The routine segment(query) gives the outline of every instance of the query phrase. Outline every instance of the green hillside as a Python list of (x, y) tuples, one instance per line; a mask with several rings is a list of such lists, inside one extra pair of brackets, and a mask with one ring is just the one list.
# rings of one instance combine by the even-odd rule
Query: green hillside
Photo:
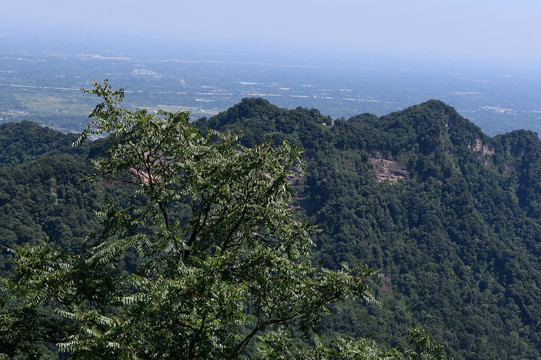
[[(75, 148), (70, 145), (76, 139), (76, 135), (66, 135), (30, 122), (11, 123), (0, 126), (0, 221), (0, 236), (3, 246), (32, 242), (47, 236), (56, 243), (70, 249), (79, 247), (83, 239), (87, 234), (93, 223), (91, 211), (95, 206), (97, 196), (95, 186), (89, 183), (80, 185), (79, 178), (88, 174), (92, 167), (87, 158), (90, 152), (90, 146)], [(9, 266), (3, 261), (3, 266)]]
[[(208, 128), (244, 133), (243, 142), (251, 147), (270, 135), (279, 144), (285, 139), (302, 146), (307, 163), (307, 173), (290, 179), (299, 216), (311, 220), (321, 231), (312, 235), (317, 245), (313, 255), (326, 267), (337, 270), (341, 264), (367, 264), (379, 272), (370, 282), (379, 304), (342, 303), (334, 307), (335, 315), (322, 321), (321, 330), (324, 338), (333, 338), (338, 334), (356, 337), (372, 337), (377, 343), (400, 348), (407, 348), (409, 328), (421, 324), (427, 327), (436, 341), (444, 343), (456, 359), (535, 359), (541, 357), (541, 330), (537, 324), (541, 317), (541, 142), (535, 133), (522, 130), (490, 138), (446, 104), (434, 100), (379, 118), (370, 114), (361, 114), (351, 118), (334, 120), (313, 109), (298, 108), (291, 110), (279, 108), (262, 99), (247, 99), (210, 119), (202, 118), (195, 124), (204, 131)], [(90, 160), (104, 152), (105, 139), (76, 148), (70, 147), (75, 136), (61, 134), (28, 122), (0, 125), (0, 238), (3, 246), (32, 242), (45, 236), (68, 251), (78, 251), (83, 238), (95, 227), (92, 211), (104, 199), (123, 201), (125, 196), (107, 183), (78, 182), (91, 170)], [(3, 273), (10, 273), (9, 254), (4, 251), (0, 260)], [(22, 341), (30, 341), (37, 334), (20, 334)]]
[(541, 142), (535, 133), (518, 131), (492, 138), (484, 135), (481, 130), (442, 102), (431, 101), (379, 118), (368, 113), (333, 122), (315, 110), (299, 109), (291, 110), (279, 109), (261, 99), (247, 99), (212, 119), (203, 119), (201, 123), (220, 130), (245, 131), (248, 145), (261, 140), (266, 133), (279, 140), (286, 138), (302, 144), (310, 166), (305, 179), (297, 179), (295, 189), (297, 197), (307, 216), (320, 227), (321, 233), (315, 235), (321, 262), (334, 269), (341, 263), (362, 262), (381, 270), (375, 285), (380, 305), (367, 307), (346, 304), (338, 309), (340, 321), (334, 319), (324, 326), (349, 334), (371, 336), (384, 343), (404, 346), (406, 330), (414, 324), (425, 324), (439, 341), (446, 342), (457, 359), (512, 359), (539, 358), (541, 349), (541, 334), (537, 322), (541, 317), (541, 267), (538, 259), (541, 254), (541, 215), (539, 206), (541, 191)]

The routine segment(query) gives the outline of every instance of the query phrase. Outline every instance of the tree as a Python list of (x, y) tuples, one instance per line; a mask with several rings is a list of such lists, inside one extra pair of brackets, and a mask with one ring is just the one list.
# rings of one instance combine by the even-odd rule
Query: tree
[[(106, 81), (85, 92), (99, 96), (103, 100), (90, 115), (92, 120), (75, 144), (80, 145), (90, 135), (108, 134), (112, 140), (107, 156), (95, 161), (95, 177), (111, 182), (133, 194), (130, 205), (109, 203), (98, 213), (101, 225), (80, 253), (68, 253), (46, 243), (32, 247), (17, 248), (16, 280), (13, 286), (33, 304), (43, 303), (56, 304), (57, 312), (65, 319), (63, 336), (58, 346), (78, 358), (119, 358), (132, 359), (161, 358), (239, 358), (245, 356), (250, 346), (255, 353), (258, 348), (258, 334), (268, 338), (287, 329), (313, 330), (321, 313), (328, 311), (328, 304), (351, 297), (371, 299), (366, 279), (371, 272), (365, 267), (333, 271), (314, 265), (310, 256), (313, 245), (309, 235), (313, 228), (305, 222), (296, 219), (288, 182), (304, 170), (300, 150), (286, 142), (277, 147), (267, 140), (249, 149), (239, 144), (239, 137), (210, 130), (205, 135), (190, 124), (188, 112), (165, 112), (149, 113), (145, 110), (130, 110), (119, 107), (124, 91), (113, 91)], [(127, 271), (119, 265), (129, 251), (137, 251), (137, 263), (133, 271)]]
[(409, 330), (410, 342), (414, 349), (406, 350), (406, 360), (450, 360), (451, 358), (447, 356), (444, 345), (436, 343), (432, 340), (428, 331), (423, 326), (417, 326)]

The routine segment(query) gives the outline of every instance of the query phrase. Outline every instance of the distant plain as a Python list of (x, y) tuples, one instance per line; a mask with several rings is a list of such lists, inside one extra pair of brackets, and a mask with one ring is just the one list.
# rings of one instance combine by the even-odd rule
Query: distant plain
[(441, 100), (452, 106), (462, 115), (481, 127), (486, 134), (494, 135), (522, 128), (541, 132), (541, 98), (535, 94), (541, 93), (541, 74), (518, 68), (460, 64), (444, 60), (427, 65), (422, 62), (342, 56), (341, 58), (315, 59), (305, 56), (302, 63), (286, 52), (266, 57), (263, 52), (254, 58), (245, 53), (235, 54), (235, 50), (211, 52), (202, 48), (186, 46), (175, 53), (111, 50), (104, 47), (85, 52), (75, 47), (54, 51), (14, 49), (0, 47), (0, 122), (29, 119), (65, 132), (76, 132), (82, 130), (97, 99), (83, 93), (80, 89), (92, 87), (91, 80), (109, 79), (114, 88), (122, 88), (126, 90), (125, 106), (174, 111), (189, 110), (193, 119), (212, 116), (239, 102), (243, 97), (261, 97), (280, 107), (295, 108), (299, 106), (317, 109), (333, 118), (347, 118), (362, 113), (371, 113), (380, 116), (432, 99)]

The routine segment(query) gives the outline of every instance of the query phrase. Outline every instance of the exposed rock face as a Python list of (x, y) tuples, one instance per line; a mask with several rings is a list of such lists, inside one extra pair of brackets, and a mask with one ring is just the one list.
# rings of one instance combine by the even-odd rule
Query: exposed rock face
[(379, 154), (370, 157), (370, 161), (372, 162), (377, 178), (377, 182), (382, 182), (387, 181), (392, 184), (396, 184), (399, 179), (409, 179), (410, 175), (405, 165), (402, 164), (394, 159), (386, 158)]
[(489, 146), (484, 144), (481, 140), (482, 139), (476, 139), (476, 143), (473, 149), (474, 149), (474, 151), (482, 152), (482, 154), (486, 155), (490, 155), (494, 154), (494, 149), (490, 148)]
[(381, 287), (378, 295), (392, 294), (393, 293), (391, 279), (392, 281), (391, 275), (389, 274), (382, 273), (378, 274), (378, 277), (381, 281)]

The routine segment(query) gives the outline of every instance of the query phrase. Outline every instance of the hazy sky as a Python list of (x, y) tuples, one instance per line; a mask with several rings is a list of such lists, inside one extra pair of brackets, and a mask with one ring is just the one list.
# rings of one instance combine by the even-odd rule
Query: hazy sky
[(94, 29), (101, 34), (106, 30), (113, 34), (141, 34), (160, 38), (229, 41), (275, 45), (280, 43), (295, 46), (330, 48), (346, 48), (356, 52), (373, 52), (445, 56), (452, 54), (462, 58), (515, 60), (541, 63), (541, 1), (537, 0), (329, 0), (264, 0), (176, 0), (3, 0), (0, 13), (0, 36), (11, 36), (21, 28), (29, 29), (39, 35), (50, 29), (68, 29), (72, 35)]

